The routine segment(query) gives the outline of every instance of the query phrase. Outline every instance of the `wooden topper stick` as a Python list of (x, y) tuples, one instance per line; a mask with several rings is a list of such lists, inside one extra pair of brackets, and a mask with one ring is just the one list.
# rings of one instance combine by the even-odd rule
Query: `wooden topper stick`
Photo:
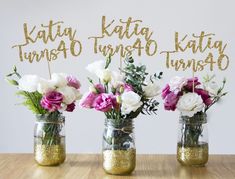
[(48, 67), (49, 77), (51, 80), (51, 72), (50, 63), (48, 59), (47, 61)]
[(192, 89), (193, 87), (193, 94), (195, 90), (194, 89), (195, 85), (194, 80), (195, 73), (193, 69), (193, 76), (192, 74), (193, 78), (193, 84)]
[(122, 72), (122, 57), (120, 55), (120, 75)]

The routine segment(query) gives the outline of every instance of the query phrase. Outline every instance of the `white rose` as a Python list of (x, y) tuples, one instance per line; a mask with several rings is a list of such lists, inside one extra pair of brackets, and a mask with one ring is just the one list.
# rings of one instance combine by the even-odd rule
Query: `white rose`
[(67, 81), (66, 76), (68, 75), (61, 73), (54, 73), (51, 75), (51, 79), (50, 82), (56, 87), (63, 87), (67, 85)]
[(172, 91), (179, 90), (180, 91), (181, 90), (183, 86), (187, 84), (187, 79), (183, 77), (175, 76), (177, 77), (172, 78), (169, 83), (170, 89)]
[(124, 82), (123, 83), (124, 79), (124, 75), (122, 74), (119, 73), (121, 72), (112, 71), (111, 81), (111, 85), (115, 88), (119, 87), (117, 86), (123, 84)]
[(191, 117), (198, 112), (202, 111), (205, 105), (204, 104), (202, 98), (198, 94), (194, 93), (187, 93), (180, 97), (180, 98), (177, 104), (177, 109), (181, 112), (183, 116), (187, 116)]
[(99, 60), (101, 61), (96, 61), (88, 65), (86, 68), (89, 72), (97, 75), (97, 71), (102, 70), (106, 69), (105, 68), (105, 61), (103, 60)]
[(204, 85), (205, 91), (206, 89), (209, 93), (209, 95), (214, 96), (216, 96), (219, 90), (219, 88), (218, 84), (214, 81), (208, 81), (210, 82), (206, 82)]
[(136, 93), (132, 91), (127, 91), (129, 92), (124, 92), (121, 97), (121, 103), (122, 101), (121, 110), (122, 114), (124, 115), (128, 114), (133, 111), (134, 113), (143, 103), (141, 101), (141, 97)]
[(37, 87), (37, 91), (42, 94), (44, 94), (55, 89), (55, 87), (51, 81), (43, 79), (42, 77), (39, 82)]
[(37, 91), (38, 84), (40, 80), (40, 78), (36, 75), (25, 75), (23, 76), (22, 76), (18, 82), (19, 84), (19, 86), (18, 86), (20, 90), (26, 91), (29, 92), (33, 92)]
[(111, 72), (109, 69), (104, 69), (102, 70), (98, 70), (96, 73), (96, 74), (101, 81), (107, 83), (109, 83), (111, 80), (112, 75), (111, 77), (112, 73)]
[(159, 85), (158, 86), (156, 82), (151, 82), (150, 80), (147, 84), (147, 86), (143, 86), (143, 88), (145, 95), (147, 98), (151, 98), (156, 96), (160, 94), (160, 89), (161, 89)]
[(70, 104), (72, 103), (79, 98), (80, 98), (80, 94), (79, 91), (72, 87), (66, 86), (62, 87), (61, 87), (56, 90), (56, 91), (60, 92), (63, 96), (63, 102), (66, 104)]

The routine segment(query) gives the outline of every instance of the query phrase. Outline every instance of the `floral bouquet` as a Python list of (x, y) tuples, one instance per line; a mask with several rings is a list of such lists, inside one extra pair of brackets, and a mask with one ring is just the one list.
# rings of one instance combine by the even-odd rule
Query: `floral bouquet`
[[(134, 147), (133, 130), (132, 122), (140, 113), (147, 114), (156, 114), (157, 108), (159, 103), (153, 98), (159, 94), (160, 88), (156, 80), (161, 78), (162, 73), (149, 76), (144, 65), (136, 66), (132, 57), (128, 56), (124, 61), (126, 66), (122, 69), (119, 69), (119, 72), (110, 70), (109, 68), (111, 61), (111, 57), (107, 57), (106, 61), (103, 60), (92, 63), (87, 66), (88, 71), (96, 75), (99, 79), (97, 83), (92, 80), (93, 79), (88, 78), (91, 85), (88, 92), (83, 97), (80, 101), (80, 106), (84, 108), (88, 108), (103, 112), (106, 116), (105, 125), (105, 129), (103, 139), (103, 150), (113, 150), (119, 151), (119, 153)], [(117, 159), (115, 159), (107, 163), (104, 160), (104, 168), (107, 172), (116, 174), (125, 173), (124, 171), (117, 171), (115, 172), (110, 169), (113, 167), (106, 167), (111, 163)], [(127, 156), (122, 153), (122, 157)], [(119, 165), (116, 162), (115, 165)]]
[(64, 134), (63, 128), (65, 119), (61, 112), (65, 111), (72, 112), (75, 108), (75, 104), (76, 100), (80, 99), (81, 95), (79, 90), (81, 85), (79, 81), (75, 77), (61, 73), (57, 74), (55, 73), (51, 75), (51, 79), (47, 80), (36, 75), (26, 75), (22, 76), (17, 72), (17, 68), (14, 66), (13, 72), (7, 75), (7, 81), (11, 84), (17, 86), (18, 90), (17, 95), (22, 96), (24, 100), (22, 104), (25, 106), (35, 114), (36, 114), (37, 121), (35, 127), (35, 135), (34, 133), (35, 141), (35, 158), (38, 163), (44, 165), (52, 165), (56, 164), (61, 163), (64, 158), (60, 161), (58, 161), (62, 152), (65, 156), (64, 142)]
[(213, 105), (219, 101), (221, 97), (227, 95), (226, 91), (224, 94), (223, 90), (225, 86), (226, 81), (224, 78), (223, 83), (223, 84), (220, 88), (217, 83), (213, 80), (215, 76), (210, 77), (206, 76), (204, 79), (203, 83), (199, 82), (198, 78), (197, 77), (186, 79), (188, 78), (178, 77), (174, 77), (174, 78), (170, 80), (170, 83), (166, 85), (162, 92), (162, 97), (164, 100), (164, 107), (166, 110), (170, 110), (175, 111), (175, 109), (177, 109), (181, 112), (182, 116), (186, 116), (191, 117), (195, 115), (197, 113), (206, 113), (207, 110)]
[(177, 153), (177, 157), (179, 162), (185, 165), (204, 165), (208, 160), (208, 147), (206, 123), (207, 123), (207, 117), (206, 113), (211, 106), (218, 102), (221, 98), (227, 94), (226, 92), (223, 92), (225, 86), (226, 80), (224, 79), (221, 88), (214, 80), (215, 76), (205, 76), (202, 84), (197, 77), (187, 79), (182, 77), (175, 77), (169, 81), (171, 82), (162, 90), (162, 97), (164, 100), (164, 108), (167, 110), (175, 111), (175, 108), (179, 110), (181, 114), (180, 121), (181, 125), (180, 129), (179, 134)]

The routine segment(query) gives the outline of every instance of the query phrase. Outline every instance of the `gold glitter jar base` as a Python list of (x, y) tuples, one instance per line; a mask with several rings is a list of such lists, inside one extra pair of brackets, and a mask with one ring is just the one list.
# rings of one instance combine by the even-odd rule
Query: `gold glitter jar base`
[(177, 159), (179, 163), (185, 166), (196, 166), (200, 167), (201, 166), (205, 166), (205, 165), (208, 161), (208, 144), (206, 143), (200, 144), (196, 146), (190, 147), (185, 147), (180, 143), (178, 143), (177, 146)]
[(104, 150), (103, 153), (103, 167), (106, 173), (115, 175), (119, 175), (130, 174), (135, 169), (136, 163), (136, 150), (134, 149), (130, 149), (126, 150)]
[(58, 165), (64, 162), (66, 157), (64, 145), (44, 145), (38, 144), (34, 146), (34, 152), (35, 160), (39, 165), (46, 166), (53, 166)]

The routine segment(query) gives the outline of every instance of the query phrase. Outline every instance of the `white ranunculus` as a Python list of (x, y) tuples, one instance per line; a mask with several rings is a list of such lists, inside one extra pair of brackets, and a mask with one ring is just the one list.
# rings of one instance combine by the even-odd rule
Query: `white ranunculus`
[(86, 67), (86, 68), (89, 72), (95, 74), (99, 79), (100, 77), (100, 80), (106, 83), (110, 82), (111, 80), (112, 74), (110, 70), (109, 69), (105, 69), (105, 61), (101, 60), (99, 61), (94, 62), (90, 64)]
[(113, 71), (112, 70), (111, 84), (114, 88), (117, 88), (119, 84), (120, 85), (124, 83), (124, 81), (123, 83), (124, 79), (124, 75), (122, 74), (119, 73), (121, 72)]
[(214, 81), (211, 81), (204, 83), (205, 91), (206, 89), (209, 93), (209, 95), (214, 96), (216, 96), (219, 90), (219, 88), (218, 84)]
[(20, 90), (26, 91), (29, 92), (33, 92), (37, 91), (38, 84), (40, 80), (40, 78), (36, 75), (26, 75), (22, 76), (18, 82), (19, 84), (18, 86)]
[(56, 87), (63, 87), (67, 85), (67, 78), (66, 80), (67, 75), (62, 73), (54, 73), (51, 75), (51, 79), (50, 82)]
[(155, 82), (152, 82), (150, 80), (147, 84), (147, 86), (143, 86), (143, 88), (145, 95), (147, 98), (151, 98), (156, 96), (160, 94), (160, 89), (161, 89), (159, 85)]
[(170, 89), (172, 91), (179, 90), (179, 91), (181, 90), (183, 86), (187, 84), (187, 78), (176, 76), (172, 78), (169, 83)]
[(112, 73), (109, 69), (104, 69), (102, 70), (98, 70), (96, 73), (96, 74), (101, 81), (107, 83), (109, 83), (111, 81), (112, 75), (111, 77)]
[(55, 87), (51, 81), (41, 78), (39, 82), (37, 87), (37, 91), (42, 94), (44, 94), (55, 89)]
[(74, 88), (73, 88), (76, 98), (76, 100), (80, 100), (82, 97), (82, 95), (79, 90), (78, 90)]
[(97, 72), (100, 70), (104, 70), (105, 68), (105, 61), (103, 60), (98, 60), (100, 61), (96, 61), (88, 65), (86, 68), (89, 72), (97, 75)]
[(67, 86), (63, 86), (65, 87), (61, 87), (56, 90), (56, 91), (60, 92), (63, 96), (63, 102), (66, 104), (70, 104), (74, 102), (74, 101), (78, 99), (79, 95), (78, 97), (78, 90), (75, 89), (75, 88)]
[(136, 93), (132, 91), (127, 91), (129, 92), (124, 92), (121, 97), (121, 101), (122, 103), (121, 107), (121, 111), (123, 115), (126, 115), (133, 111), (134, 112), (143, 104), (141, 100), (141, 97)]
[(202, 111), (204, 107), (205, 106), (201, 97), (201, 96), (195, 93), (187, 93), (180, 97), (180, 98), (177, 104), (177, 109), (181, 112), (183, 116), (187, 116), (191, 117), (198, 112)]

